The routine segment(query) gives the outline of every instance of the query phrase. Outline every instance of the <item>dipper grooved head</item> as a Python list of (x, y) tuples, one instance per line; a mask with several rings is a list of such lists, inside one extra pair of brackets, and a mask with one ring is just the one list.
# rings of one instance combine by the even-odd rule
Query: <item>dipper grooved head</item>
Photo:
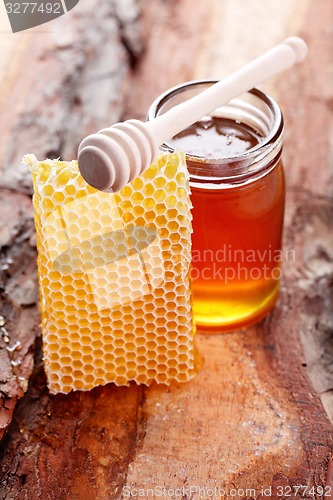
[(99, 190), (106, 191), (118, 191), (146, 169), (153, 161), (157, 153), (158, 148), (155, 144), (154, 139), (146, 128), (144, 123), (137, 120), (129, 120), (131, 121), (116, 124), (107, 129), (103, 129), (96, 134), (92, 134), (85, 138), (80, 145), (78, 153), (78, 161), (81, 174), (88, 184)]

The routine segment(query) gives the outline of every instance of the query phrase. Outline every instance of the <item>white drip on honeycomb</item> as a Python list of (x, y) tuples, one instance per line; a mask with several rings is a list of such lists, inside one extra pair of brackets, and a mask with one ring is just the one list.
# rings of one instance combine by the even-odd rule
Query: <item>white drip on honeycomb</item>
[(184, 156), (180, 154), (163, 155), (140, 176), (117, 193), (102, 193), (87, 185), (79, 173), (77, 162), (39, 161), (32, 155), (25, 155), (24, 162), (30, 164), (34, 185), (34, 207), (37, 241), (44, 358), (50, 393), (67, 393), (73, 390), (87, 390), (113, 381), (116, 385), (127, 385), (131, 381), (149, 385), (152, 381), (169, 384), (173, 381), (186, 382), (195, 375), (194, 341), (189, 272), (191, 257), (191, 220), (188, 175)]

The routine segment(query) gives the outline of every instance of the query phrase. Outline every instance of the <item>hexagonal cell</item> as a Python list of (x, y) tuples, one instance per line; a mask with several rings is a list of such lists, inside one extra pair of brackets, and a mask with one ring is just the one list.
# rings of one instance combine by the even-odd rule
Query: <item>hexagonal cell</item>
[(82, 335), (84, 336), (81, 336), (80, 340), (80, 344), (84, 346), (86, 345), (87, 346), (91, 345), (91, 341), (90, 336)]
[(52, 382), (58, 382), (60, 378), (59, 373), (56, 372), (62, 369), (61, 368), (60, 365), (56, 363), (52, 363), (52, 370), (55, 370), (51, 373), (50, 377), (52, 380)]
[(177, 348), (178, 353), (187, 353), (188, 351), (187, 346), (184, 344), (179, 344)]
[(117, 375), (125, 375), (125, 374), (127, 370), (126, 371), (126, 366), (124, 365), (120, 365), (122, 366), (118, 366), (116, 369)]
[[(177, 330), (172, 330), (168, 331), (168, 335), (167, 333), (168, 340), (172, 341), (176, 340), (179, 341), (179, 333), (178, 328), (177, 326)], [(177, 344), (174, 342), (168, 342), (168, 346), (170, 346), (170, 344)]]
[(54, 192), (54, 188), (50, 185), (45, 185), (43, 189), (43, 192), (44, 196), (50, 197), (52, 196)]
[(187, 363), (189, 361), (189, 357), (187, 353), (182, 353), (184, 354), (178, 354), (177, 359), (179, 362), (180, 363)]
[(87, 296), (87, 292), (88, 290), (81, 289), (77, 289), (74, 293), (74, 295), (78, 300), (81, 299), (85, 299)]
[(82, 370), (78, 369), (74, 369), (72, 373), (73, 378), (78, 379), (76, 380), (81, 380), (83, 378), (84, 374)]
[[(176, 180), (178, 185), (183, 186), (185, 186), (187, 181), (186, 176), (184, 172), (179, 172), (176, 176)], [(183, 193), (182, 196), (182, 198), (184, 198), (186, 197), (186, 193)], [(178, 189), (180, 189), (179, 187)]]
[(167, 364), (168, 360), (168, 356), (165, 354), (158, 354), (157, 357), (157, 361), (160, 365), (160, 363), (164, 363)]
[[(165, 297), (155, 297), (152, 304), (154, 308), (163, 308), (165, 311), (165, 307), (166, 301)], [(158, 310), (157, 312), (159, 312)], [(157, 315), (158, 317), (158, 314)]]
[(47, 341), (50, 345), (51, 347), (52, 343), (56, 348), (56, 344), (58, 339), (58, 335), (54, 334), (48, 334), (46, 338), (45, 337), (45, 342), (47, 339)]
[(172, 241), (173, 245), (175, 243), (181, 242), (182, 238), (180, 234), (178, 233), (174, 233), (172, 237)]
[[(145, 199), (144, 197), (143, 204), (144, 208), (148, 211), (153, 209), (156, 203), (155, 199), (152, 197), (146, 197)], [(151, 191), (153, 192), (154, 189), (151, 185)]]
[(85, 373), (94, 373), (96, 368), (95, 367), (93, 364), (85, 364), (84, 369)]
[[(132, 190), (131, 193), (135, 192), (136, 191), (141, 191), (144, 186), (144, 181), (142, 177), (141, 176), (136, 178), (132, 181), (133, 192)], [(132, 193), (131, 196), (132, 198)]]
[(165, 302), (165, 292), (163, 288), (162, 287), (158, 287), (154, 289), (154, 301), (156, 304), (156, 300), (159, 298), (162, 298)]
[(151, 340), (146, 343), (146, 345), (148, 350), (155, 350), (157, 347), (157, 343), (153, 340)]
[(173, 367), (171, 367), (167, 370), (168, 375), (172, 378), (176, 378), (176, 377), (178, 373), (178, 372), (177, 368)]
[(126, 362), (126, 358), (124, 357), (125, 353), (125, 351), (123, 348), (119, 348), (119, 347), (114, 349), (115, 361), (116, 359), (117, 364), (125, 364)]
[(138, 364), (138, 371), (140, 367), (140, 371), (142, 371), (142, 368), (145, 369), (146, 359), (147, 359), (145, 355), (139, 355), (136, 360)]
[(96, 269), (92, 269), (92, 279), (95, 285), (93, 291), (94, 295), (106, 294), (105, 293), (105, 289), (109, 286), (108, 282), (105, 277), (99, 277), (96, 272), (95, 274)]
[(168, 329), (172, 330), (176, 330), (177, 332), (178, 323), (175, 321), (168, 321)]
[(145, 329), (147, 334), (151, 332), (155, 332), (155, 330), (156, 326), (154, 322), (147, 322), (145, 326)]
[(43, 208), (46, 213), (50, 212), (54, 210), (55, 205), (52, 201), (48, 199), (44, 199), (42, 204), (43, 206)]
[(66, 385), (66, 384), (71, 385), (73, 383), (73, 379), (72, 376), (68, 375), (66, 375), (62, 377), (62, 383)]
[(78, 352), (82, 350), (82, 346), (81, 346), (80, 342), (70, 342), (70, 344), (72, 351), (71, 355), (72, 357), (75, 356), (75, 351), (79, 351)]
[[(151, 312), (146, 312), (144, 316), (144, 318), (147, 324), (148, 323), (153, 323), (154, 325), (155, 318), (155, 314), (154, 314)], [(148, 309), (144, 309), (145, 311)]]
[(102, 367), (104, 366), (104, 362), (102, 358), (98, 357), (95, 357), (94, 362), (93, 362), (95, 367)]
[(95, 358), (96, 360), (96, 358), (100, 360), (102, 360), (104, 353), (102, 349), (95, 349), (92, 351)]
[(173, 358), (172, 359), (168, 359), (168, 366), (171, 368), (176, 368), (174, 369), (178, 370), (178, 363), (177, 359)]
[(126, 374), (127, 378), (129, 381), (134, 380), (135, 380), (136, 374), (136, 370), (130, 370), (128, 369)]
[[(165, 185), (167, 181), (163, 175), (159, 175), (161, 176), (155, 176), (157, 177), (153, 179), (153, 183), (156, 189), (159, 189), (164, 188)], [(162, 170), (161, 173), (162, 174), (163, 174)]]
[(136, 226), (140, 226), (144, 227), (146, 225), (146, 221), (144, 216), (139, 216), (141, 217), (137, 217), (135, 223)]
[(136, 348), (136, 347), (135, 343), (134, 345), (135, 335), (131, 333), (129, 334), (124, 336), (125, 343), (127, 351), (130, 353), (133, 351), (134, 352)]
[(146, 323), (144, 317), (135, 317), (135, 324), (137, 328), (136, 329), (138, 335), (139, 333), (139, 329), (143, 327), (144, 327), (145, 323)]
[(71, 184), (69, 184), (65, 186), (65, 191), (67, 195), (72, 195), (72, 196), (76, 194), (76, 189), (75, 185)]
[(99, 368), (95, 369), (94, 374), (97, 377), (104, 377), (105, 375), (105, 371), (104, 367), (105, 369), (104, 365), (103, 368)]
[(59, 360), (60, 360), (62, 365), (65, 365), (72, 366), (72, 361), (71, 357), (67, 356), (64, 356), (60, 355)]
[(147, 382), (145, 373), (138, 373), (136, 377), (136, 380), (138, 384), (146, 384)]
[(133, 361), (128, 361), (126, 364), (127, 370), (135, 370), (137, 368), (137, 364), (135, 360), (131, 360)]
[(84, 378), (87, 384), (94, 384), (95, 379), (94, 375), (90, 374), (88, 374), (84, 376)]
[(71, 349), (65, 346), (60, 346), (59, 351), (61, 357), (66, 356), (71, 354)]
[(158, 373), (156, 377), (157, 381), (160, 383), (167, 383), (168, 379), (168, 377), (166, 373)]
[[(93, 340), (91, 344), (93, 348), (94, 349), (98, 349), (103, 348), (103, 344), (101, 340)], [(95, 354), (96, 356), (96, 352), (95, 350)], [(103, 352), (103, 351), (104, 350), (100, 351)]]
[(137, 352), (139, 352), (139, 349), (144, 350), (144, 353), (147, 349), (146, 344), (146, 338), (144, 337), (136, 337), (134, 342), (137, 347)]
[(162, 210), (163, 216), (162, 214), (155, 217), (155, 222), (157, 226), (157, 227), (161, 228), (162, 227), (167, 223), (165, 215), (165, 208), (163, 208), (163, 212)]
[[(177, 204), (177, 199), (175, 195), (171, 195), (167, 197), (165, 201), (167, 207), (170, 208), (174, 208)], [(171, 220), (171, 218), (170, 215), (167, 211), (167, 214)]]
[[(129, 224), (134, 221), (135, 217), (135, 213), (128, 212), (126, 212), (123, 216), (123, 221), (125, 225)], [(134, 208), (133, 207), (133, 212), (134, 212)]]
[(175, 377), (177, 381), (182, 382), (186, 382), (187, 380), (187, 376), (185, 372), (178, 371), (176, 377)]
[[(73, 311), (74, 311), (77, 305), (77, 308), (80, 308), (79, 303), (77, 299), (74, 295), (66, 295), (65, 297), (64, 295), (64, 300), (66, 300), (67, 308), (69, 303), (69, 305), (73, 305)], [(72, 267), (70, 266), (63, 266), (66, 267)]]
[(53, 361), (53, 359), (50, 363), (51, 366), (53, 371), (53, 375), (55, 375), (57, 371), (60, 371), (61, 369), (61, 365), (57, 361)]
[(65, 198), (65, 194), (63, 192), (59, 191), (54, 193), (54, 198), (55, 200), (58, 204), (62, 204), (64, 202)]
[(146, 360), (146, 366), (149, 368), (155, 368), (157, 364), (157, 363), (155, 359), (150, 359)]
[[(133, 208), (133, 212), (134, 216), (138, 217), (143, 215), (145, 211), (144, 207), (140, 206), (136, 206)], [(132, 215), (131, 221), (134, 217)], [(131, 220), (127, 221), (130, 222), (130, 221)]]
[(127, 386), (129, 385), (129, 381), (127, 376), (116, 376), (115, 380), (115, 384), (121, 386)]
[(144, 199), (144, 194), (143, 196), (142, 192), (138, 191), (139, 192), (135, 192), (132, 196), (133, 202), (137, 205), (141, 205)]
[[(178, 354), (176, 349), (172, 348), (169, 348), (168, 351), (168, 358), (173, 359), (177, 359), (177, 354)], [(168, 348), (170, 344), (171, 343), (168, 343)], [(176, 347), (177, 349), (177, 344)]]

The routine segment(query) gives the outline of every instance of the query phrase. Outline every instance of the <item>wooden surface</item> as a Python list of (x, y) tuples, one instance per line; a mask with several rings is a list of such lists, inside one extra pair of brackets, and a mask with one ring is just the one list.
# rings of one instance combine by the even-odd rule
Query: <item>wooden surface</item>
[[(122, 499), (124, 488), (184, 487), (183, 498), (200, 498), (188, 492), (191, 485), (238, 490), (224, 498), (261, 497), (261, 488), (273, 486), (271, 498), (281, 498), (278, 487), (333, 485), (333, 467), (327, 465), (332, 454), (332, 426), (327, 415), (333, 418), (332, 342), (333, 262), (332, 227), (333, 92), (332, 75), (333, 55), (333, 5), (330, 1), (298, 0), (220, 0), (192, 1), (83, 0), (70, 14), (38, 29), (15, 35), (2, 35), (6, 49), (1, 56), (0, 141), (1, 174), (0, 179), (0, 315), (6, 320), (0, 346), (1, 386), (0, 427), (7, 430), (2, 442), (0, 499)], [(257, 326), (233, 334), (198, 336), (198, 346), (206, 361), (200, 373), (191, 383), (169, 387), (143, 387), (117, 388), (111, 385), (84, 393), (50, 397), (45, 385), (38, 324), (34, 235), (32, 220), (30, 175), (18, 163), (25, 152), (66, 159), (74, 158), (79, 140), (88, 133), (126, 117), (143, 117), (151, 100), (172, 85), (193, 78), (219, 78), (290, 34), (300, 34), (309, 42), (310, 54), (307, 62), (264, 86), (280, 102), (286, 121), (284, 156), (288, 189), (284, 248), (295, 251), (295, 258), (285, 263), (281, 299), (272, 314)], [(322, 498), (319, 494), (312, 496), (307, 491), (304, 498)], [(8, 351), (19, 340), (18, 349)], [(29, 389), (23, 397), (30, 373)]]

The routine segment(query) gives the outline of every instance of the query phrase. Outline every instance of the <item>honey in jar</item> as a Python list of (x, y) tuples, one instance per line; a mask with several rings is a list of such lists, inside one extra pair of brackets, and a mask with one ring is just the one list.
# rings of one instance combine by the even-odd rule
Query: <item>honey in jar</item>
[[(173, 138), (164, 148), (170, 150), (185, 150), (190, 176), (193, 210), (192, 261), (191, 273), (194, 317), (199, 331), (215, 332), (232, 331), (252, 324), (263, 318), (273, 307), (278, 296), (281, 274), (281, 244), (285, 197), (285, 188), (283, 168), (281, 160), (283, 121), (281, 112), (274, 100), (255, 88), (207, 116)], [(162, 96), (152, 105), (150, 112), (152, 117), (162, 113), (171, 107), (203, 90), (214, 82), (201, 81), (187, 83), (173, 89)]]

